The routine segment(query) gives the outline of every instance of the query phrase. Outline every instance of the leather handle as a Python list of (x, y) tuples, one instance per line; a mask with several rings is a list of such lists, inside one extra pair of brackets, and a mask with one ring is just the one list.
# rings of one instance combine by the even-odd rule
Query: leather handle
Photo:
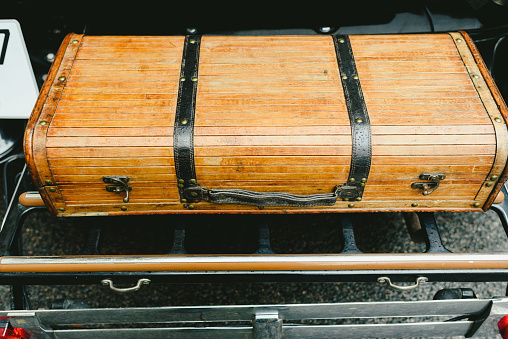
[(282, 206), (293, 207), (330, 206), (334, 205), (338, 199), (337, 188), (333, 193), (306, 195), (300, 195), (276, 192), (257, 192), (239, 189), (216, 189), (210, 190), (201, 188), (202, 195), (202, 199), (209, 202), (219, 204), (233, 204), (248, 205), (262, 207), (278, 207)]

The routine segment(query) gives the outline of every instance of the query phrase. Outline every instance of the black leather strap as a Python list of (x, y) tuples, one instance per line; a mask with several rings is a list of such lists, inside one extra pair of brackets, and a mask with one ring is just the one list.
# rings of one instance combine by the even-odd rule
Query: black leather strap
[(173, 141), (175, 168), (181, 201), (188, 202), (188, 199), (184, 195), (184, 190), (189, 187), (198, 186), (195, 169), (193, 136), (194, 138), (194, 123), (198, 77), (199, 56), (200, 44), (200, 36), (186, 36), (184, 45), (181, 68), (180, 80), (175, 119)]
[(350, 170), (347, 183), (342, 186), (339, 196), (344, 200), (361, 200), (370, 169), (372, 154), (372, 138), (370, 122), (352, 50), (350, 41), (347, 35), (338, 35), (333, 37), (344, 94), (348, 111), (351, 126), (352, 142), (352, 152)]

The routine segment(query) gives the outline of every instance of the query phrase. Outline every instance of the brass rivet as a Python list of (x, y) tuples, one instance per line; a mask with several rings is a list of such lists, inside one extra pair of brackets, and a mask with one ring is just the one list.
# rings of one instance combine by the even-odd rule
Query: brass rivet
[(56, 188), (52, 187), (50, 187), (49, 190), (51, 192), (56, 192)]
[(358, 75), (354, 75), (353, 78), (354, 79), (356, 80), (359, 79)]
[(344, 79), (348, 79), (348, 76), (346, 75), (342, 75), (341, 78)]
[(47, 185), (51, 185), (54, 183), (50, 180), (45, 180), (45, 184)]
[(72, 43), (75, 44), (79, 43), (79, 41), (77, 40), (73, 40)]
[(502, 122), (502, 119), (498, 118), (495, 118), (494, 121), (500, 123), (498, 122)]
[(178, 179), (178, 183), (182, 183), (183, 184), (184, 183), (184, 179)]
[(190, 205), (189, 204), (188, 209), (192, 210), (196, 207), (194, 205)]
[(60, 81), (62, 81), (66, 80), (66, 77), (65, 76), (61, 76), (57, 79)]
[(39, 125), (43, 126), (47, 124), (47, 121), (43, 120), (39, 122)]
[(193, 44), (197, 42), (196, 41), (195, 39), (191, 39), (190, 38), (189, 43)]
[(357, 197), (356, 200), (357, 201), (362, 201), (362, 198), (361, 197)]
[(186, 125), (188, 122), (188, 120), (186, 119), (184, 119), (179, 122), (183, 125)]
[(485, 185), (486, 187), (490, 187), (494, 185), (494, 183), (492, 182), (487, 182)]
[(196, 82), (198, 79), (198, 77), (193, 77), (190, 79), (194, 82)]
[(479, 78), (479, 75), (475, 74), (471, 76), (474, 78), (477, 79)]
[(364, 184), (363, 182), (359, 184), (361, 187), (365, 187), (365, 182)]
[(475, 207), (480, 207), (480, 203), (477, 202), (472, 205)]
[(125, 206), (121, 206), (121, 208), (119, 208), (123, 211), (126, 211), (127, 209), (127, 207)]
[(367, 182), (367, 178), (362, 178), (361, 181), (363, 183)]
[(349, 201), (349, 198), (344, 198), (343, 201)]
[(339, 39), (338, 42), (341, 43), (345, 43), (345, 40), (343, 39)]
[(494, 176), (496, 175), (492, 176), (491, 175), (490, 180), (494, 181), (498, 180), (498, 176)]
[(189, 183), (194, 184), (197, 182), (196, 179), (191, 179), (190, 178)]
[(182, 81), (182, 82), (186, 80), (186, 78), (184, 77), (180, 77), (180, 81)]
[(187, 199), (182, 198), (181, 201), (182, 203), (186, 203), (187, 201)]
[(181, 188), (185, 187), (184, 186), (184, 184), (179, 183), (177, 186)]
[(58, 211), (64, 212), (65, 210), (66, 209), (62, 207), (58, 209), (60, 210)]
[(351, 203), (349, 204), (348, 205), (349, 208), (352, 208), (356, 205)]
[(417, 207), (419, 204), (415, 202), (416, 203), (412, 203), (411, 206), (413, 207)]
[(460, 39), (456, 39), (456, 42), (460, 43), (464, 41), (463, 40), (459, 38)]
[(358, 123), (362, 123), (363, 121), (363, 119), (361, 118), (357, 118), (355, 121)]
[(355, 182), (355, 178), (349, 178), (349, 182)]

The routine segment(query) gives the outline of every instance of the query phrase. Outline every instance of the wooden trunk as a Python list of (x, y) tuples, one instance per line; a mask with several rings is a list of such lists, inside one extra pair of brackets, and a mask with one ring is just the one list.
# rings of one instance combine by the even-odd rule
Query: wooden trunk
[[(371, 126), (371, 166), (361, 199), (339, 199), (331, 206), (257, 206), (181, 200), (173, 150), (176, 114), (182, 82), (194, 82), (197, 89), (193, 127), (193, 155), (197, 185), (211, 189), (285, 193), (296, 196), (332, 194), (336, 186), (347, 183), (352, 163), (352, 139), (351, 126), (334, 39), (330, 36), (200, 36), (198, 74), (184, 79), (182, 56), (189, 37), (87, 36), (72, 34), (66, 37), (50, 71), (28, 124), (25, 139), (25, 154), (30, 171), (46, 204), (52, 213), (60, 216), (170, 213), (292, 213), (315, 212), (426, 211), (480, 211), (488, 209), (506, 179), (507, 146), (507, 108), (471, 39), (464, 32), (447, 34), (348, 36), (358, 72), (354, 76), (360, 83)], [(411, 186), (425, 173), (441, 173), (446, 175), (436, 190), (427, 195)], [(103, 176), (127, 176), (131, 189), (128, 203), (123, 201), (125, 193), (107, 192)]]

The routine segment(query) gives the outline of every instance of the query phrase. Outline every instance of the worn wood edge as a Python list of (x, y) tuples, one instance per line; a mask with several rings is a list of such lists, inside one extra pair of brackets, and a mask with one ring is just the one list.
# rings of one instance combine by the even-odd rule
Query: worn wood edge
[[(50, 167), (47, 158), (45, 147), (41, 150), (34, 145), (35, 140), (34, 135), (42, 113), (45, 107), (53, 86), (55, 79), (61, 68), (63, 61), (68, 50), (71, 45), (69, 41), (76, 39), (81, 43), (83, 35), (69, 33), (64, 39), (55, 57), (43, 86), (26, 127), (24, 138), (24, 152), (27, 165), (30, 173), (35, 184), (39, 187), (39, 191), (44, 202), (52, 214), (56, 216), (56, 210), (50, 197), (42, 187), (46, 184), (42, 180), (39, 170), (40, 166), (46, 166), (47, 170), (51, 173)], [(41, 164), (36, 163), (34, 152), (42, 152), (46, 162)], [(50, 117), (52, 118), (56, 110), (57, 104), (53, 107), (48, 105), (52, 111)], [(46, 134), (51, 121), (46, 123)], [(46, 142), (45, 137), (42, 142)], [(76, 51), (80, 48), (78, 45)], [(62, 88), (60, 95), (63, 90)], [(54, 177), (52, 181), (54, 182)]]
[(63, 41), (55, 57), (55, 59), (51, 66), (37, 100), (26, 127), (24, 137), (24, 152), (27, 165), (30, 173), (34, 182), (38, 187), (43, 186), (37, 171), (37, 167), (34, 161), (33, 154), (33, 137), (34, 129), (39, 119), (56, 75), (60, 67), (61, 62), (68, 47), (69, 42), (74, 35), (73, 33), (69, 33)]
[[(471, 37), (464, 31), (458, 32), (461, 34), (468, 46), (477, 64), (484, 79), (488, 86), (502, 116), (506, 127), (508, 124), (508, 108), (499, 90), (479, 52)], [(503, 185), (508, 180), (508, 161), (507, 161), (503, 171), (482, 208), (486, 212), (495, 200)]]

